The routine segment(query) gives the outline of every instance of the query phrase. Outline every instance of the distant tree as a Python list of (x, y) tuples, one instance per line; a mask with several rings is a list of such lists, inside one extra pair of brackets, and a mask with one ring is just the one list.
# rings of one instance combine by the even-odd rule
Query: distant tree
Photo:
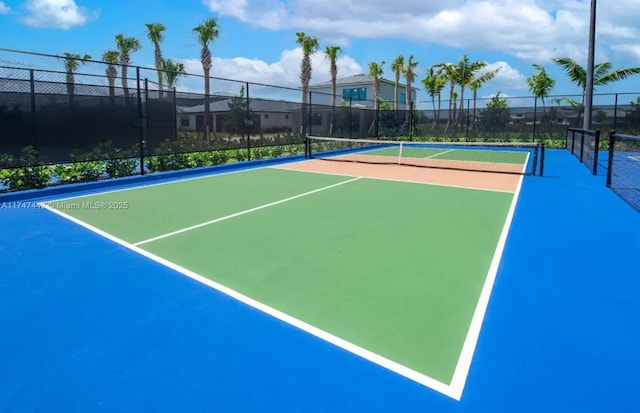
[(383, 67), (385, 63), (383, 60), (381, 63), (373, 62), (368, 63), (369, 70), (368, 74), (369, 78), (373, 79), (374, 105), (374, 110), (378, 109), (379, 98), (380, 92), (380, 83), (379, 81), (384, 71)]
[(245, 97), (245, 90), (243, 85), (236, 96), (232, 97), (228, 104), (229, 111), (225, 116), (223, 123), (224, 130), (231, 135), (235, 134), (240, 135), (245, 131), (247, 126), (245, 123), (246, 120), (252, 119), (252, 111), (248, 111), (249, 103)]
[(635, 102), (630, 102), (631, 107), (631, 111), (626, 113), (626, 122), (628, 127), (632, 129), (636, 134), (640, 128), (640, 97), (638, 97)]
[(507, 100), (501, 97), (501, 91), (496, 96), (492, 97), (490, 102), (487, 105), (486, 110), (481, 113), (482, 124), (487, 131), (494, 132), (499, 132), (503, 130), (510, 120), (510, 112)]
[[(441, 98), (442, 91), (447, 83), (447, 79), (443, 76), (441, 71), (437, 71), (435, 66), (431, 66), (428, 71), (426, 76), (421, 81), (423, 85), (425, 92), (431, 97), (434, 115), (434, 121), (432, 127), (432, 129), (439, 125)], [(438, 103), (436, 111), (436, 97)]]
[(404, 74), (406, 82), (406, 120), (408, 123), (411, 116), (412, 107), (413, 105), (412, 98), (412, 85), (415, 79), (415, 70), (419, 62), (415, 61), (413, 55), (410, 55), (406, 63), (404, 70)]
[(533, 68), (537, 70), (526, 80), (528, 88), (534, 95), (536, 100), (541, 99), (543, 107), (545, 122), (548, 121), (545, 99), (547, 98), (555, 86), (555, 80), (548, 75), (544, 67), (537, 64), (533, 64)]
[(338, 56), (342, 49), (338, 46), (327, 46), (325, 50), (325, 55), (330, 61), (331, 90), (331, 118), (329, 124), (329, 135), (333, 134), (336, 101), (337, 79), (338, 70), (337, 63)]
[(160, 45), (164, 39), (162, 32), (166, 30), (166, 28), (163, 24), (157, 23), (149, 23), (145, 24), (147, 31), (147, 36), (154, 46), (155, 68), (156, 68), (159, 87), (161, 98), (163, 93), (163, 85), (164, 77), (162, 73), (162, 69), (163, 61), (162, 53)]
[(205, 141), (209, 142), (210, 98), (210, 73), (212, 66), (212, 61), (211, 52), (209, 46), (214, 40), (218, 38), (220, 31), (217, 21), (213, 18), (208, 18), (192, 29), (196, 36), (201, 47), (200, 60), (203, 68), (204, 76), (204, 120), (203, 124)]
[(454, 98), (455, 91), (455, 87), (458, 81), (457, 72), (455, 64), (442, 62), (433, 66), (438, 69), (440, 74), (449, 84), (448, 118), (447, 120), (447, 124), (445, 128), (445, 132), (447, 131), (450, 125), (452, 125), (455, 118), (454, 113), (454, 108), (457, 97), (457, 93)]
[(404, 67), (405, 60), (403, 55), (398, 55), (391, 64), (391, 68), (395, 75), (394, 92), (394, 107), (393, 105), (394, 110), (399, 110), (399, 92), (401, 75), (405, 72), (405, 65)]
[(309, 36), (303, 32), (296, 32), (296, 43), (301, 46), (303, 54), (301, 65), (300, 77), (302, 89), (302, 105), (300, 134), (304, 135), (306, 132), (306, 117), (308, 102), (308, 91), (309, 85), (312, 75), (312, 69), (311, 56), (316, 53), (319, 47), (319, 41), (317, 37)]
[(178, 78), (182, 76), (186, 76), (184, 64), (179, 62), (175, 62), (170, 59), (163, 59), (161, 65), (161, 72), (163, 75), (164, 81), (168, 89), (173, 89), (176, 85)]
[(480, 88), (487, 82), (493, 79), (500, 71), (503, 68), (501, 67), (496, 68), (496, 69), (482, 73), (475, 77), (470, 80), (468, 84), (473, 93), (473, 116), (474, 122), (477, 118), (476, 114), (477, 112), (477, 93)]
[(118, 75), (116, 67), (118, 63), (119, 59), (119, 52), (116, 50), (108, 50), (102, 54), (102, 61), (108, 64), (105, 70), (109, 85), (109, 93), (111, 98), (115, 97), (115, 83)]
[(133, 52), (139, 51), (142, 47), (138, 39), (131, 37), (127, 37), (122, 34), (117, 34), (115, 38), (116, 40), (116, 46), (119, 52), (119, 54), (121, 69), (122, 86), (124, 91), (125, 97), (129, 98), (128, 81), (127, 83), (128, 67), (131, 62), (131, 58), (130, 54)]
[(68, 52), (64, 52), (64, 63), (66, 74), (66, 86), (70, 104), (73, 104), (73, 100), (75, 92), (75, 78), (74, 73), (76, 72), (80, 65), (84, 64), (88, 60), (92, 58), (88, 55), (81, 56), (78, 54), (73, 54)]

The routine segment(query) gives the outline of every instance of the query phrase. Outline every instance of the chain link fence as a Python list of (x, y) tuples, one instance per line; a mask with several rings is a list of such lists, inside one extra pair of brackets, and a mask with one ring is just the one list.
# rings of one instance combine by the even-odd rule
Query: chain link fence
[[(391, 103), (345, 98), (340, 91), (333, 106), (331, 94), (313, 91), (304, 96), (300, 89), (189, 74), (182, 71), (159, 72), (155, 68), (120, 65), (76, 57), (55, 56), (0, 49), (0, 169), (32, 165), (62, 164), (87, 161), (130, 159), (137, 167), (130, 173), (136, 173), (270, 157), (302, 154), (305, 135), (341, 137), (419, 140), (546, 140), (554, 147), (565, 147), (567, 127), (582, 127), (582, 96), (551, 96), (543, 101), (531, 98), (469, 98), (453, 101), (419, 101), (412, 104), (412, 110), (393, 110)], [(640, 133), (640, 93), (594, 95), (593, 127), (605, 134), (614, 129), (623, 134), (636, 135)], [(30, 148), (30, 156), (23, 156), (24, 148)], [(208, 82), (209, 94), (203, 93)]]

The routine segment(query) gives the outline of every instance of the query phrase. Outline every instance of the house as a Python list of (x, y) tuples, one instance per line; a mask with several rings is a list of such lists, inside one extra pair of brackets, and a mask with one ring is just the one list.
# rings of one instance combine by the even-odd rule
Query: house
[[(252, 123), (252, 131), (269, 132), (291, 132), (296, 130), (299, 125), (301, 104), (277, 100), (249, 99), (249, 106)], [(232, 111), (234, 97), (215, 101), (209, 103), (210, 115), (210, 130), (216, 132), (227, 132), (229, 116), (233, 116)], [(192, 106), (177, 106), (178, 125), (182, 130), (203, 131), (204, 117), (204, 104)], [(247, 118), (239, 112), (236, 126), (241, 126), (241, 122)], [(243, 99), (241, 111), (247, 111)]]
[[(362, 107), (373, 108), (374, 104), (374, 96), (373, 79), (364, 74), (359, 74), (355, 75), (336, 79), (336, 104), (345, 103), (357, 104)], [(331, 81), (309, 85), (309, 90), (311, 93), (311, 105), (331, 105)], [(379, 81), (379, 95), (381, 100), (388, 102), (393, 105), (395, 98), (395, 82), (382, 78)], [(406, 109), (407, 95), (406, 85), (402, 83), (399, 86), (399, 105), (398, 109), (402, 110)], [(417, 88), (412, 87), (412, 101), (416, 103), (417, 97)]]

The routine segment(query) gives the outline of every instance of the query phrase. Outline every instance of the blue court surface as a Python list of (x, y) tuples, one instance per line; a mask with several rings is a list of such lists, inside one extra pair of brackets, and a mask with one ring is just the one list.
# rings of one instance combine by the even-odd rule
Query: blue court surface
[[(640, 410), (640, 215), (605, 186), (604, 175), (594, 175), (566, 150), (547, 150), (544, 177), (525, 177), (461, 400), (455, 400), (245, 304), (58, 215), (28, 203), (19, 208), (0, 208), (0, 412), (517, 412), (631, 412)], [(247, 259), (251, 260), (252, 234), (245, 232)], [(7, 205), (9, 197), (0, 195), (0, 205)]]

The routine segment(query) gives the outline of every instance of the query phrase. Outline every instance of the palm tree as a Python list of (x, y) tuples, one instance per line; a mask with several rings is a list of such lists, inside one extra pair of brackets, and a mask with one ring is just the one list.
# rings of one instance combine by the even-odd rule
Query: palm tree
[(453, 107), (455, 104), (455, 99), (457, 99), (457, 94), (455, 94), (455, 87), (457, 83), (457, 73), (456, 66), (451, 63), (446, 63), (442, 62), (435, 65), (434, 67), (438, 68), (440, 72), (444, 79), (449, 82), (450, 88), (449, 92), (448, 111), (448, 115), (447, 124), (445, 128), (445, 133), (455, 118), (454, 115)]
[(383, 74), (383, 67), (385, 63), (383, 60), (381, 63), (371, 62), (368, 64), (369, 70), (368, 76), (373, 79), (374, 103), (374, 109), (378, 110), (379, 98), (379, 92), (380, 86), (379, 88), (380, 83), (379, 82), (380, 78)]
[(91, 59), (91, 56), (85, 54), (82, 58), (79, 54), (73, 54), (68, 52), (64, 52), (64, 63), (66, 74), (66, 82), (67, 90), (69, 98), (69, 103), (73, 105), (73, 99), (75, 91), (75, 79), (74, 74), (82, 63), (83, 65), (87, 60)]
[(301, 69), (300, 78), (302, 85), (302, 114), (300, 132), (303, 136), (306, 131), (306, 123), (305, 114), (307, 110), (308, 95), (308, 89), (312, 74), (311, 56), (316, 53), (319, 46), (319, 41), (317, 37), (309, 36), (302, 32), (297, 32), (296, 35), (297, 36), (296, 43), (302, 47), (303, 56), (301, 64)]
[(413, 55), (410, 55), (405, 67), (404, 72), (406, 83), (406, 121), (409, 122), (412, 114), (412, 84), (415, 79), (415, 71), (414, 71), (418, 64), (414, 59)]
[(401, 75), (403, 74), (405, 69), (404, 64), (404, 56), (399, 54), (391, 64), (391, 68), (395, 75), (394, 101), (394, 110), (398, 111), (399, 107), (399, 87)]
[(161, 73), (163, 73), (164, 80), (166, 84), (167, 89), (173, 89), (176, 85), (177, 81), (180, 76), (186, 76), (184, 64), (179, 62), (175, 62), (170, 59), (163, 59), (161, 65)]
[[(567, 74), (571, 82), (575, 83), (582, 90), (582, 102), (580, 103), (568, 98), (562, 99), (570, 103), (572, 106), (581, 108), (578, 118), (578, 124), (579, 124), (585, 97), (587, 82), (587, 73), (585, 69), (572, 59), (568, 57), (553, 58), (553, 61), (561, 67)], [(609, 62), (605, 62), (594, 65), (593, 76), (594, 74), (593, 86), (600, 86), (619, 81), (640, 73), (640, 67), (624, 68), (612, 71), (612, 64)]]
[(164, 25), (159, 23), (147, 23), (145, 25), (147, 29), (147, 36), (154, 46), (155, 63), (155, 67), (157, 71), (157, 75), (159, 87), (160, 97), (162, 97), (163, 91), (163, 83), (164, 77), (161, 70), (162, 70), (163, 59), (160, 44), (164, 39), (162, 32), (167, 29)]
[(460, 103), (458, 107), (458, 117), (456, 117), (456, 125), (457, 125), (464, 112), (464, 94), (466, 87), (468, 87), (474, 79), (475, 73), (482, 68), (486, 67), (487, 63), (486, 62), (478, 61), (471, 62), (467, 56), (463, 54), (456, 65), (456, 74), (457, 82), (460, 88)]
[(338, 46), (327, 46), (325, 50), (325, 55), (330, 61), (331, 90), (331, 118), (329, 124), (329, 134), (333, 134), (333, 126), (335, 115), (336, 98), (337, 80), (338, 69), (337, 66), (337, 60), (338, 56), (342, 49)]
[(473, 119), (475, 125), (477, 106), (477, 93), (478, 89), (482, 87), (485, 83), (493, 79), (503, 67), (499, 67), (493, 70), (485, 72), (475, 77), (469, 82), (468, 86), (472, 90), (473, 94)]
[[(434, 121), (432, 126), (432, 130), (439, 124), (439, 120), (441, 101), (441, 93), (447, 83), (447, 79), (442, 75), (441, 71), (436, 71), (436, 67), (431, 66), (428, 71), (426, 76), (421, 81), (427, 94), (431, 96), (434, 114)], [(437, 110), (435, 101), (437, 96), (438, 103)]]
[(201, 46), (201, 62), (204, 73), (204, 107), (205, 113), (203, 126), (205, 139), (209, 142), (209, 125), (210, 109), (209, 105), (210, 83), (210, 72), (212, 65), (212, 59), (209, 44), (219, 36), (219, 27), (216, 20), (213, 18), (206, 19), (200, 24), (191, 30), (196, 34), (197, 39)]
[[(548, 120), (547, 117), (545, 98), (549, 96), (550, 93), (555, 86), (555, 80), (548, 75), (544, 67), (537, 64), (533, 64), (534, 69), (536, 69), (532, 76), (526, 79), (527, 85), (530, 91), (534, 94), (536, 103), (539, 98), (540, 98), (542, 102), (545, 122)], [(536, 120), (534, 117), (534, 126)]]
[(106, 74), (108, 80), (109, 86), (109, 94), (111, 98), (115, 98), (115, 83), (117, 76), (117, 68), (114, 66), (118, 64), (119, 56), (119, 52), (115, 50), (109, 50), (104, 52), (102, 56), (102, 61), (107, 63)]
[(116, 46), (119, 52), (119, 56), (120, 60), (122, 84), (125, 96), (125, 97), (129, 97), (128, 85), (127, 81), (128, 67), (130, 63), (130, 53), (140, 50), (142, 46), (136, 38), (132, 37), (126, 37), (122, 34), (117, 34), (115, 38), (116, 40)]

